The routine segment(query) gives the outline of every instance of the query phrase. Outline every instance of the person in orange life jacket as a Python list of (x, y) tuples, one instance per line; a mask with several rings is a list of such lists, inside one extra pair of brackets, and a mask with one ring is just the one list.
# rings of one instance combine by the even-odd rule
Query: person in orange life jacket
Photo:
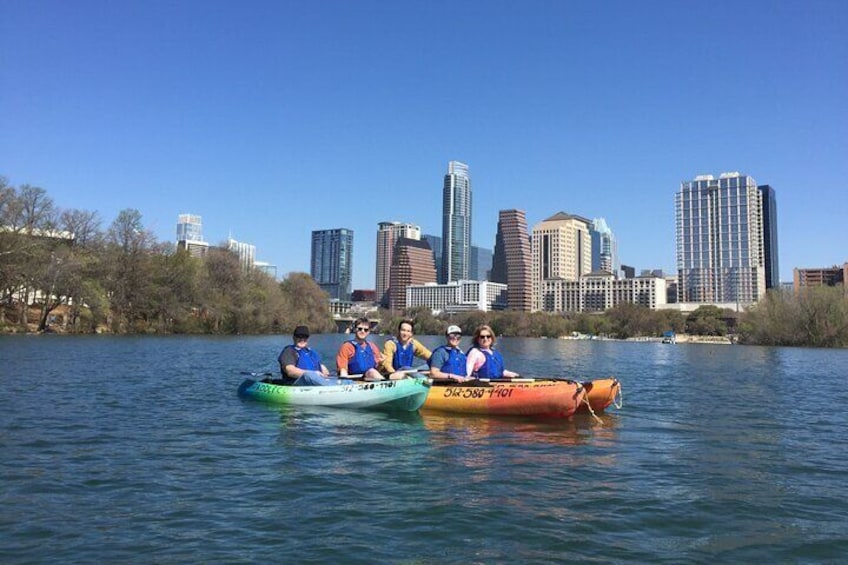
[(506, 377), (510, 378), (519, 377), (518, 373), (504, 369), (504, 361), (500, 352), (494, 350), (495, 336), (490, 326), (481, 324), (474, 332), (471, 346), (466, 355), (467, 359), (466, 366), (467, 373), (475, 378), (501, 378)]
[(392, 380), (404, 378), (408, 375), (408, 370), (412, 368), (416, 357), (429, 361), (432, 352), (424, 346), (420, 342), (413, 338), (414, 324), (413, 320), (402, 320), (398, 325), (396, 336), (385, 341), (383, 349), (383, 361), (381, 367), (383, 374), (389, 375)]
[(374, 381), (385, 380), (376, 368), (383, 359), (378, 347), (367, 339), (371, 329), (370, 323), (367, 318), (359, 318), (354, 322), (355, 334), (355, 339), (343, 343), (338, 352), (336, 359), (339, 376), (363, 375), (365, 381)]
[(293, 344), (286, 346), (279, 355), (278, 360), (284, 384), (290, 384), (298, 386), (324, 386), (344, 384), (353, 384), (350, 380), (330, 377), (327, 367), (322, 364), (317, 353), (308, 347), (309, 331), (308, 327), (300, 325), (296, 327), (293, 334)]
[(467, 374), (466, 356), (459, 347), (461, 339), (461, 329), (455, 325), (449, 325), (446, 331), (447, 343), (435, 349), (429, 361), (430, 377), (435, 380), (461, 382), (470, 380)]

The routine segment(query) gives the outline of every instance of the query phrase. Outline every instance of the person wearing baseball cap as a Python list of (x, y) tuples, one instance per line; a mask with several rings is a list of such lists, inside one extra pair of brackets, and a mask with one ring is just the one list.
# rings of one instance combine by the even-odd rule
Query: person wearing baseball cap
[(467, 374), (466, 357), (459, 346), (461, 341), (462, 333), (461, 328), (455, 325), (449, 325), (445, 331), (447, 344), (438, 347), (433, 352), (429, 360), (430, 376), (433, 380), (442, 381), (464, 382), (470, 379)]
[(293, 344), (286, 346), (279, 355), (278, 359), (284, 384), (289, 384), (297, 386), (323, 386), (345, 384), (352, 384), (352, 381), (329, 376), (329, 372), (326, 366), (321, 363), (318, 353), (308, 347), (308, 341), (310, 334), (308, 327), (300, 324), (293, 331)]

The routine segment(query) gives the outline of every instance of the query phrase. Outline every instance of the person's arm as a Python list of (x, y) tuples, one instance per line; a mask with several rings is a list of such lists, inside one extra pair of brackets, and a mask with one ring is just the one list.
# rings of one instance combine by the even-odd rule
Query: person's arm
[(466, 364), (466, 374), (469, 376), (473, 376), (477, 371), (485, 362), (485, 356), (478, 348), (472, 348), (467, 355)]
[(376, 366), (378, 369), (383, 362), (384, 358), (379, 348), (374, 342), (368, 341), (370, 347), (374, 356)]
[(322, 363), (320, 366), (321, 367), (321, 371), (324, 376), (329, 376), (329, 371), (327, 367)]
[(339, 376), (348, 376), (348, 363), (354, 352), (350, 343), (346, 342), (339, 348), (336, 358), (336, 363)]
[(281, 367), (281, 372), (283, 376), (294, 378), (298, 378), (302, 373), (296, 366), (297, 360), (297, 353), (292, 349), (288, 348), (282, 352), (279, 358), (279, 362)]
[(519, 377), (520, 375), (521, 374), (515, 372), (504, 369), (503, 374), (504, 377), (513, 378)]
[(424, 361), (428, 363), (432, 355), (432, 352), (417, 340), (413, 339), (414, 349), (414, 355)]
[(384, 374), (392, 374), (395, 370), (392, 364), (396, 348), (396, 343), (390, 339), (384, 343), (383, 356), (381, 367)]

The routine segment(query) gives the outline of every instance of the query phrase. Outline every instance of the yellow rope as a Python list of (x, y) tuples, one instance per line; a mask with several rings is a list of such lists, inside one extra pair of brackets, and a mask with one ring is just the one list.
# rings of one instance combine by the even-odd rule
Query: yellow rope
[(583, 398), (583, 402), (587, 405), (588, 410), (594, 419), (597, 423), (603, 423), (603, 420), (596, 415), (588, 399), (588, 394), (584, 394)]

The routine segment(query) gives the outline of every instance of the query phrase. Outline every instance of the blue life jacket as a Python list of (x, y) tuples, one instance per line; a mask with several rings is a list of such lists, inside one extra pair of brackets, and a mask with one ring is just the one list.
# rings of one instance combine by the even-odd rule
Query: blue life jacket
[(399, 341), (394, 337), (390, 339), (395, 343), (396, 347), (392, 362), (392, 365), (395, 370), (406, 367), (412, 367), (414, 362), (415, 355), (414, 354), (414, 343), (411, 339), (406, 347), (402, 346)]
[(468, 350), (470, 354), (471, 349), (476, 349), (482, 353), (485, 358), (485, 362), (478, 368), (473, 376), (480, 378), (503, 378), (504, 364), (502, 355), (497, 350), (486, 351), (477, 347), (473, 347)]
[[(298, 348), (293, 345), (288, 345), (282, 350), (291, 349), (295, 351), (297, 358), (296, 367), (305, 370), (314, 370), (321, 371), (321, 366), (320, 359), (317, 353), (307, 347), (303, 348)], [(282, 359), (282, 351), (279, 358)]]
[(460, 350), (456, 348), (451, 348), (446, 345), (442, 345), (435, 349), (431, 358), (431, 362), (436, 357), (436, 353), (440, 350), (446, 350), (448, 353), (448, 359), (440, 368), (441, 371), (447, 373), (457, 375), (466, 375), (466, 355)]
[(363, 374), (368, 370), (376, 367), (376, 360), (370, 342), (366, 342), (363, 347), (358, 344), (356, 340), (350, 340), (349, 343), (355, 348), (355, 353), (348, 363), (348, 374)]

